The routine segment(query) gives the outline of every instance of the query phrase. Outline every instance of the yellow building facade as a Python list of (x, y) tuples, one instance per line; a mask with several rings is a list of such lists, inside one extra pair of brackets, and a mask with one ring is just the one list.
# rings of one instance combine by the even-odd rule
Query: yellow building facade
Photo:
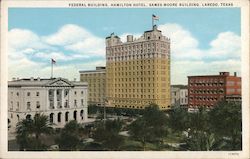
[(140, 38), (134, 39), (132, 35), (127, 35), (127, 42), (121, 42), (120, 38), (113, 34), (106, 38), (106, 89), (107, 105), (112, 107), (138, 109), (143, 109), (151, 103), (158, 104), (161, 110), (169, 109), (171, 104), (170, 97), (170, 39), (162, 35), (161, 31), (155, 25), (152, 30), (146, 31), (144, 33)]
[(93, 104), (99, 106), (104, 106), (105, 102), (106, 93), (105, 88), (106, 90), (106, 72), (105, 67), (96, 67), (96, 70), (80, 71), (79, 70), (80, 76), (80, 81), (83, 82), (87, 82), (88, 84), (88, 103), (89, 105)]

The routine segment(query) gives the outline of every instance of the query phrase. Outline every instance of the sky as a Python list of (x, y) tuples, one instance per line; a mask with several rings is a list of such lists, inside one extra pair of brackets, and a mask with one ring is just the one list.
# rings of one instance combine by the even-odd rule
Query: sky
[(240, 73), (241, 62), (240, 15), (240, 8), (202, 8), (198, 9), (182, 8), (121, 8), (104, 9), (96, 8), (33, 8), (9, 8), (8, 34), (8, 62), (9, 80), (15, 77), (24, 78), (35, 77), (49, 78), (51, 71), (51, 57), (57, 61), (54, 67), (54, 76), (67, 78), (73, 80), (74, 78), (79, 79), (79, 70), (91, 70), (98, 66), (105, 66), (105, 38), (113, 32), (124, 40), (128, 34), (132, 34), (136, 37), (140, 37), (144, 31), (152, 29), (152, 23), (151, 18), (153, 13), (161, 18), (155, 22), (164, 35), (171, 39), (171, 84), (187, 84), (187, 76), (193, 75), (214, 74), (224, 71)]

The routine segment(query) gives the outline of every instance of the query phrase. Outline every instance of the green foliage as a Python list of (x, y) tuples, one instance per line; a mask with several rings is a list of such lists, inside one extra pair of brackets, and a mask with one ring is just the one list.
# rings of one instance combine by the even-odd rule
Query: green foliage
[(194, 113), (190, 113), (189, 116), (189, 124), (188, 122), (189, 127), (191, 130), (192, 131), (208, 131), (210, 130), (209, 123), (209, 119), (208, 112), (205, 108), (201, 107), (198, 111)]
[(220, 150), (224, 145), (225, 147), (226, 142), (225, 141), (216, 139), (214, 134), (207, 133), (203, 131), (192, 131), (189, 136), (186, 140), (187, 145), (187, 149), (193, 151), (205, 151)]
[(189, 127), (189, 115), (186, 109), (185, 109), (178, 107), (174, 109), (168, 113), (168, 121), (167, 119), (168, 127), (169, 127), (175, 132), (181, 132), (187, 130)]
[(17, 142), (20, 146), (20, 150), (46, 150), (47, 146), (41, 141), (40, 136), (43, 134), (50, 134), (54, 131), (53, 130), (47, 116), (38, 114), (36, 114), (34, 118), (35, 119), (27, 119), (21, 120), (19, 123), (18, 121), (16, 129), (17, 137), (16, 135)]
[(241, 150), (242, 148), (242, 119), (241, 104), (224, 102), (220, 102), (216, 107), (209, 112), (211, 128), (212, 131), (220, 137), (223, 138), (229, 138), (228, 143), (230, 146), (229, 150)]
[(60, 150), (77, 150), (78, 147), (80, 143), (81, 138), (80, 133), (81, 135), (81, 128), (80, 124), (79, 124), (74, 120), (72, 120), (64, 126), (64, 127), (61, 131), (60, 135), (56, 142), (60, 145), (59, 146)]
[(188, 135), (184, 141), (187, 143), (185, 149), (190, 150), (201, 150), (205, 151), (214, 150), (242, 150), (242, 127), (241, 129), (242, 124), (241, 104), (231, 103), (223, 101), (225, 102), (219, 102), (214, 108), (210, 109), (200, 108), (197, 112), (189, 113), (184, 110), (177, 108), (168, 113), (168, 123), (170, 128), (175, 132), (179, 133), (183, 133), (183, 131), (188, 132)]
[(134, 139), (141, 142), (143, 146), (144, 150), (145, 148), (146, 142), (150, 142), (163, 143), (163, 139), (165, 135), (166, 137), (167, 131), (167, 117), (163, 112), (159, 110), (158, 106), (154, 104), (152, 104), (147, 107), (146, 107), (142, 116), (142, 117), (137, 118), (128, 128), (129, 128), (129, 133), (133, 139)]
[(109, 120), (103, 121), (98, 124), (97, 123), (96, 129), (93, 134), (93, 136), (94, 140), (102, 145), (103, 148), (104, 146), (104, 150), (120, 150), (120, 148), (124, 141), (123, 137), (118, 134), (121, 130), (122, 128), (123, 122), (118, 119), (113, 121)]

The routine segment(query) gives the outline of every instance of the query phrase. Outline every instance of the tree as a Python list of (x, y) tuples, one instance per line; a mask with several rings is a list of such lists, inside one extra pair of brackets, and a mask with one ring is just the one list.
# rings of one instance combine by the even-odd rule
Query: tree
[(186, 109), (185, 109), (178, 107), (174, 109), (168, 113), (168, 122), (167, 122), (169, 127), (175, 132), (177, 132), (181, 133), (183, 131), (187, 130), (189, 127), (189, 115)]
[(123, 122), (118, 119), (119, 120), (112, 120), (114, 121), (109, 120), (103, 121), (98, 124), (97, 123), (96, 129), (93, 134), (93, 137), (95, 141), (101, 144), (105, 151), (106, 150), (119, 150), (124, 141), (123, 137), (119, 135), (120, 130), (121, 131), (123, 124)]
[(210, 131), (209, 118), (208, 110), (206, 108), (202, 107), (196, 112), (192, 113), (189, 114), (189, 119), (188, 123), (189, 127), (191, 130), (192, 131), (203, 131), (208, 132)]
[(241, 104), (239, 103), (235, 103), (222, 101), (217, 104), (209, 113), (211, 128), (212, 131), (218, 136), (226, 140), (228, 144), (228, 149), (231, 150), (241, 150), (242, 148), (242, 121)]
[(193, 131), (185, 141), (186, 141), (186, 147), (188, 150), (195, 151), (206, 151), (219, 150), (223, 147), (224, 147), (226, 143), (222, 140), (218, 140), (213, 133), (209, 133), (202, 131)]
[(46, 149), (46, 145), (41, 142), (40, 136), (43, 134), (51, 134), (53, 130), (49, 121), (48, 117), (44, 115), (38, 114), (37, 113), (34, 117), (34, 119), (24, 119), (17, 123), (17, 129), (16, 127), (17, 137), (16, 137), (21, 150), (44, 150)]
[(137, 118), (129, 127), (129, 134), (130, 134), (132, 138), (141, 142), (144, 150), (145, 150), (146, 141), (147, 142), (154, 142), (162, 144), (164, 136), (166, 136), (167, 130), (167, 116), (163, 113), (165, 112), (160, 111), (158, 106), (156, 104), (152, 104), (147, 107), (146, 107), (142, 116), (142, 117)]
[(74, 120), (71, 121), (65, 125), (63, 129), (61, 130), (59, 138), (56, 141), (59, 145), (60, 150), (77, 150), (77, 148), (80, 144), (81, 138), (81, 129), (82, 131), (80, 124), (78, 123)]

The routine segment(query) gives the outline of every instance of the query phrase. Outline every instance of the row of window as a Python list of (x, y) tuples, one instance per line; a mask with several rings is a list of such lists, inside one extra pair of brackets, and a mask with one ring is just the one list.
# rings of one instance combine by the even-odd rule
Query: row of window
[(90, 86), (88, 87), (105, 87), (105, 83), (99, 84), (91, 84), (91, 80), (88, 85)]
[(216, 97), (190, 97), (190, 100), (205, 101), (216, 101), (219, 99)]
[(164, 59), (147, 59), (149, 60), (144, 59), (144, 60), (131, 61), (127, 61), (120, 63), (116, 63), (113, 65), (118, 66), (126, 65), (125, 66), (134, 64), (133, 65), (135, 65), (135, 64), (140, 65), (145, 64), (143, 65), (150, 64), (148, 65), (152, 64), (156, 63), (155, 64), (157, 63), (158, 65), (159, 63), (164, 64), (166, 63), (166, 60)]
[[(49, 96), (53, 96), (54, 95), (54, 91), (56, 91), (56, 95), (59, 96), (61, 96), (63, 91), (62, 89), (59, 89), (55, 90), (49, 90)], [(64, 90), (64, 96), (67, 96), (69, 92), (69, 90)], [(80, 95), (84, 95), (84, 91), (79, 92), (82, 94)], [(77, 95), (77, 91), (74, 91), (74, 95)]]
[[(161, 85), (159, 83), (153, 84), (155, 83), (143, 83), (140, 82), (136, 83), (120, 83), (122, 84), (118, 83), (120, 84), (115, 84), (116, 89), (118, 86), (119, 88), (122, 87), (152, 87), (150, 86), (154, 87), (157, 86), (155, 87), (159, 87), (159, 84), (161, 87), (165, 87), (168, 85), (165, 83), (161, 83)], [(108, 84), (109, 87), (112, 88), (113, 84)], [(169, 82), (168, 83), (169, 85)]]
[(161, 47), (170, 48), (170, 46), (165, 43), (156, 43), (148, 42), (144, 42), (144, 44), (142, 43), (135, 44), (129, 45), (124, 45), (112, 47), (107, 48), (107, 51), (112, 52), (110, 53), (115, 52), (116, 52), (131, 50), (137, 50), (145, 48), (149, 48), (154, 47), (156, 48)]
[(104, 93), (106, 92), (103, 92), (103, 94), (98, 93), (100, 94), (94, 93), (89, 93), (89, 96), (94, 97), (99, 97), (104, 96)]
[[(115, 107), (120, 108), (130, 108), (141, 109), (145, 107), (139, 106), (133, 106), (129, 105), (131, 106), (124, 105), (120, 105), (116, 104)], [(165, 108), (170, 108), (170, 106), (166, 107), (162, 107), (160, 108), (167, 109)]]
[(209, 83), (219, 83), (217, 82), (222, 83), (224, 83), (224, 79), (218, 79), (213, 78), (209, 79), (190, 79), (189, 82), (192, 83), (200, 84)]
[[(64, 105), (64, 108), (69, 108), (70, 107), (69, 104), (68, 100), (65, 100), (64, 104), (62, 104), (62, 101), (58, 101), (56, 102), (57, 106), (57, 108), (62, 108)], [(55, 107), (54, 103), (55, 105), (54, 101), (51, 100), (50, 103), (50, 109), (54, 109)], [(74, 105), (73, 103), (74, 107), (76, 107), (78, 106), (76, 98), (74, 101)], [(84, 106), (84, 99), (81, 99), (81, 106)]]
[(223, 86), (224, 84), (224, 82), (219, 82), (221, 83), (200, 83), (190, 84), (190, 86), (198, 86), (196, 87), (205, 86)]
[(224, 92), (224, 90), (222, 89), (220, 90), (190, 90), (190, 93), (203, 94), (223, 94)]
[(106, 60), (109, 61), (118, 61), (129, 60), (138, 59), (153, 58), (157, 57), (158, 59), (158, 57), (161, 58), (165, 58), (170, 57), (165, 55), (167, 54), (160, 54), (152, 53), (147, 55), (141, 56), (137, 55), (136, 57), (136, 55), (120, 57), (107, 57)]
[[(133, 94), (115, 94), (115, 97), (118, 98), (137, 98), (152, 99), (158, 99), (159, 96), (158, 95), (154, 96), (156, 95), (141, 95), (135, 94), (137, 95)], [(166, 98), (166, 95), (162, 95), (161, 98), (164, 99)]]
[[(143, 81), (147, 82), (153, 80), (151, 81), (157, 80), (158, 82), (158, 77), (154, 78), (155, 77), (149, 78), (151, 77), (147, 78), (145, 77), (143, 78), (115, 78), (115, 82), (132, 82), (133, 81), (134, 82), (138, 81), (136, 82), (143, 82)], [(166, 81), (166, 79), (168, 78), (164, 77), (159, 78), (162, 80), (160, 81)], [(127, 83), (123, 83), (125, 84)]]
[[(37, 96), (37, 98), (40, 94), (40, 92), (35, 92), (35, 96)], [(26, 95), (27, 96), (31, 96), (31, 92), (27, 92)], [(19, 96), (19, 92), (16, 92), (16, 96)], [(14, 92), (11, 92), (11, 96), (15, 95), (14, 94)]]

